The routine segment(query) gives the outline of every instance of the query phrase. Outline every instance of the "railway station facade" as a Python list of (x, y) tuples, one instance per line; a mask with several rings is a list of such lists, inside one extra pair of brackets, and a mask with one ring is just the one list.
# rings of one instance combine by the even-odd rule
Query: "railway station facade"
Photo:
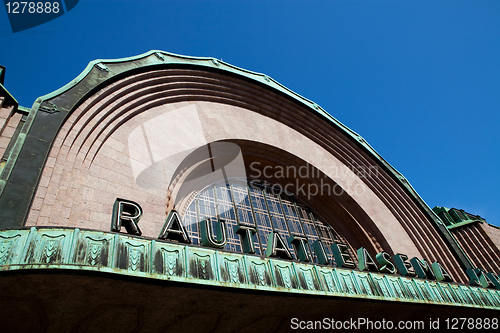
[(132, 58), (92, 61), (78, 77), (57, 91), (37, 99), (31, 108), (21, 107), (3, 85), (4, 67), (0, 73), (0, 156), (0, 304), (6, 325), (20, 331), (46, 330), (85, 331), (94, 328), (122, 331), (161, 330), (188, 331), (289, 331), (292, 320), (348, 319), (363, 316), (370, 319), (413, 320), (452, 317), (497, 318), (500, 307), (500, 230), (482, 218), (459, 209), (427, 206), (410, 184), (359, 135), (345, 126), (315, 103), (289, 90), (268, 76), (239, 68), (216, 59), (181, 56), (159, 51), (151, 51)]

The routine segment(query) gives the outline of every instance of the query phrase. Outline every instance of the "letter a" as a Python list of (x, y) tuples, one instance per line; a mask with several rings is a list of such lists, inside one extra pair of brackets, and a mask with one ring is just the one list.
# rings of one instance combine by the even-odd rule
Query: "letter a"
[(188, 244), (191, 243), (190, 239), (184, 227), (181, 222), (177, 211), (171, 210), (166, 219), (165, 223), (160, 234), (158, 238), (168, 240), (176, 240), (176, 241)]
[(360, 271), (362, 271), (366, 270), (378, 272), (379, 271), (378, 267), (369, 253), (364, 247), (360, 247), (357, 252), (358, 258), (358, 264)]
[(279, 257), (283, 259), (293, 259), (293, 258), (287, 246), (279, 234), (275, 232), (271, 232), (268, 237), (267, 247), (266, 252), (266, 257)]

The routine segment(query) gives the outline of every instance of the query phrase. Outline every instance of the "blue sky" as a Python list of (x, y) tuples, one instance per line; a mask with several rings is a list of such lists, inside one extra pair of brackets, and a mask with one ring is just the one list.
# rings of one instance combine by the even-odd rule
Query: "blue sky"
[(489, 223), (500, 225), (500, 174), (500, 1), (400, 1), (345, 1), (339, 0), (317, 1), (237, 0), (175, 1), (81, 0), (73, 10), (50, 22), (22, 32), (12, 33), (5, 9), (0, 7), (0, 64), (7, 66), (5, 86), (23, 106), (31, 106), (36, 98), (58, 89), (76, 77), (91, 60), (121, 58), (136, 55), (154, 49), (192, 56), (211, 56), (240, 67), (266, 74), (301, 95), (316, 102), (341, 122), (360, 134), (391, 164), (404, 175), (432, 209), (435, 205), (460, 208), (486, 218)]

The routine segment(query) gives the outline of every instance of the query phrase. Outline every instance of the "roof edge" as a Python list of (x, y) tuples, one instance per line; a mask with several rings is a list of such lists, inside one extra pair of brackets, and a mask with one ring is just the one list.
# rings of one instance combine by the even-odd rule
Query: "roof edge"
[(4, 86), (1, 82), (0, 85), (0, 91), (4, 92), (9, 101), (13, 103), (16, 107), (19, 105), (18, 101), (16, 100)]

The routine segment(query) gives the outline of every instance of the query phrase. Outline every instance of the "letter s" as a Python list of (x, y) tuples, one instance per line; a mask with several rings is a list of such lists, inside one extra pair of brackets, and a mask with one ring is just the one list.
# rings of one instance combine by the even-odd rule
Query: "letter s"
[(291, 329), (298, 329), (299, 327), (298, 323), (296, 322), (298, 322), (298, 318), (292, 318), (291, 321)]

